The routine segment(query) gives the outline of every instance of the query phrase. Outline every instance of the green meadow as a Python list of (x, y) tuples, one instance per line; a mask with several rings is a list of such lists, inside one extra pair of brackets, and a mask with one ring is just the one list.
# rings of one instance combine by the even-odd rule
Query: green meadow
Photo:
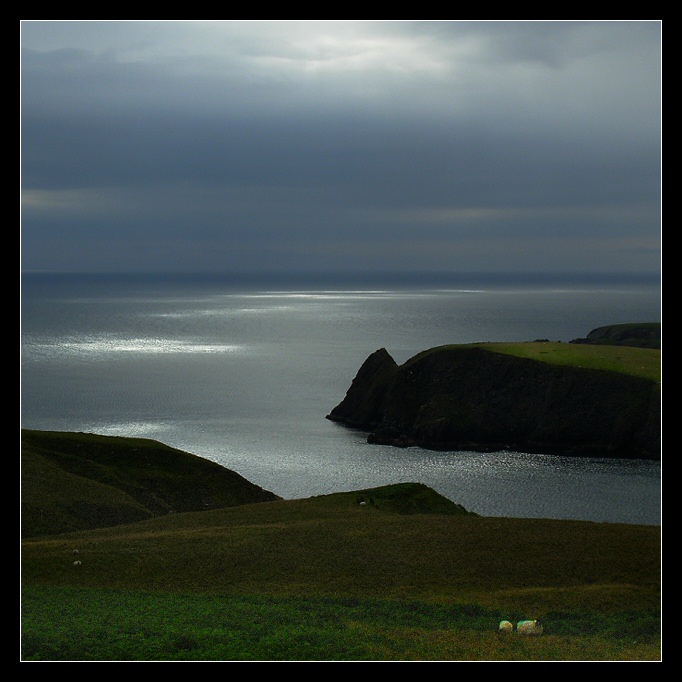
[(530, 342), (528, 343), (494, 343), (474, 344), (493, 351), (559, 365), (568, 365), (591, 369), (618, 372), (661, 382), (661, 351), (657, 349), (640, 348), (623, 346), (587, 345), (556, 342)]
[[(25, 660), (402, 660), (658, 660), (660, 656), (660, 527), (533, 519), (488, 518), (470, 514), (419, 484), (399, 485), (299, 500), (266, 502), (208, 511), (171, 514), (140, 522), (99, 529), (24, 539), (22, 563), (22, 655)], [(497, 634), (498, 621), (541, 618), (545, 634), (534, 638)]]

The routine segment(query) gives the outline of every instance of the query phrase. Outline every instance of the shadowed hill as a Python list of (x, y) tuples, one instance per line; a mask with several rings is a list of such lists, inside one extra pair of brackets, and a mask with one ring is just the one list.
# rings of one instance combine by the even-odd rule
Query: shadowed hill
[(198, 511), (280, 499), (276, 495), (259, 487), (233, 472), (213, 462), (148, 439), (124, 438), (89, 434), (22, 430), (21, 454), (22, 472), (22, 537), (31, 537), (129, 523), (175, 512)]

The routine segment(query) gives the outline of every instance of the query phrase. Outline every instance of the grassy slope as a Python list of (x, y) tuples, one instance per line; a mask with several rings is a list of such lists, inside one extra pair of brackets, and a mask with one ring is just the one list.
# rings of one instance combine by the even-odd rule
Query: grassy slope
[(570, 365), (584, 368), (618, 372), (661, 382), (661, 351), (657, 349), (638, 348), (622, 346), (592, 345), (582, 345), (546, 342), (533, 342), (531, 343), (497, 343), (479, 344), (493, 351), (560, 365)]
[[(372, 490), (164, 516), (128, 525), (27, 540), (23, 542), (24, 652), (34, 660), (656, 660), (660, 658), (660, 527), (533, 519), (486, 518), (465, 513), (422, 485), (408, 484)], [(547, 634), (536, 641), (498, 637), (495, 627), (501, 618), (542, 618)]]
[[(25, 541), (23, 547), (23, 579), (26, 584), (122, 588), (192, 593), (375, 597), (514, 607), (521, 600), (529, 611), (539, 616), (552, 609), (599, 608), (603, 610), (652, 607), (659, 602), (659, 527), (538, 519), (485, 518), (461, 513), (400, 514), (382, 503), (359, 506), (355, 492), (301, 500), (277, 501), (204, 512), (171, 515), (128, 525)], [(74, 571), (72, 549), (80, 549), (81, 568)]]
[(542, 342), (490, 342), (436, 347), (419, 354), (414, 358), (422, 357), (426, 354), (436, 352), (443, 348), (461, 348), (472, 347), (483, 348), (491, 351), (553, 364), (616, 372), (661, 382), (661, 351), (657, 349), (640, 348), (620, 346), (571, 344), (558, 342)]
[(254, 485), (237, 474), (207, 460), (148, 439), (125, 438), (79, 433), (68, 433), (22, 430), (22, 535), (26, 537), (120, 524), (180, 511), (192, 511), (225, 507), (243, 503), (275, 500), (277, 496)]

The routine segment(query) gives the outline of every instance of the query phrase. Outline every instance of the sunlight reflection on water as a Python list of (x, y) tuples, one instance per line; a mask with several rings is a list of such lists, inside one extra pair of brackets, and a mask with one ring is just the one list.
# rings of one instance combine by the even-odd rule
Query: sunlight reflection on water
[(242, 346), (231, 344), (214, 344), (198, 343), (173, 339), (145, 338), (114, 338), (107, 336), (99, 337), (80, 337), (72, 339), (65, 339), (49, 343), (38, 343), (32, 344), (31, 355), (86, 355), (94, 358), (98, 356), (102, 361), (107, 360), (112, 353), (140, 353), (144, 354), (187, 353), (231, 353), (245, 350)]
[(443, 344), (536, 339), (571, 340), (604, 323), (658, 318), (659, 291), (629, 284), (623, 287), (485, 286), (480, 281), (462, 282), (463, 286), (393, 290), (378, 281), (366, 288), (299, 288), (283, 291), (267, 284), (247, 291), (211, 280), (81, 281), (76, 278), (37, 283), (25, 299), (22, 314), (22, 426), (151, 438), (217, 462), (282, 497), (295, 498), (404, 481), (421, 481), (470, 510), (485, 515), (522, 516), (656, 523), (660, 521), (660, 462), (591, 459), (509, 453), (438, 452), (367, 445), (366, 434), (346, 429), (323, 418), (343, 397), (362, 362), (375, 350), (384, 346), (399, 364), (423, 349)]

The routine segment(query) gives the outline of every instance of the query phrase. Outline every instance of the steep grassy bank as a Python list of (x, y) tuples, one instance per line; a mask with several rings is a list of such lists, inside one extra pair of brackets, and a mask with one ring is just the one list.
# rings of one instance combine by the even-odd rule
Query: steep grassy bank
[(21, 438), (22, 488), (22, 536), (27, 537), (128, 523), (171, 513), (219, 508), (252, 502), (271, 501), (280, 498), (248, 481), (236, 473), (207, 460), (149, 439), (123, 438), (90, 434), (22, 430)]

